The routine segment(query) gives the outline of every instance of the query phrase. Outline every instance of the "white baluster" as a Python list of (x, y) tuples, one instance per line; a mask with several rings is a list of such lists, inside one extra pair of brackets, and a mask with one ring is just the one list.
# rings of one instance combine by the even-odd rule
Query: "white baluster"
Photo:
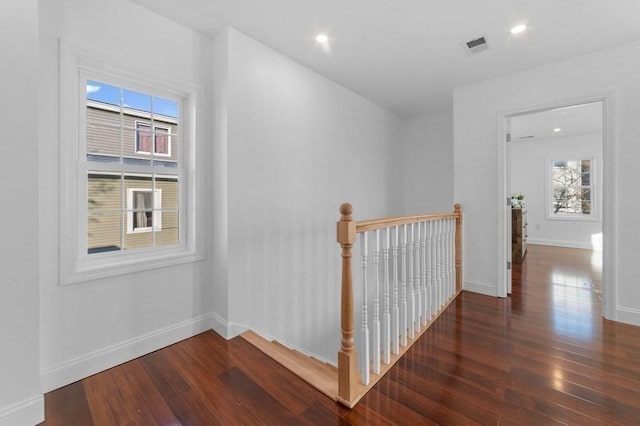
[(447, 302), (449, 298), (449, 284), (450, 286), (449, 278), (450, 280), (449, 271), (449, 238), (448, 219), (443, 219), (443, 304)]
[(443, 244), (444, 238), (443, 221), (439, 219), (439, 228), (440, 230), (438, 234), (438, 255), (439, 285), (440, 289), (439, 308), (439, 312), (444, 304), (444, 296), (445, 292), (444, 285), (444, 270), (443, 263), (444, 253)]
[(436, 289), (436, 312), (440, 312), (442, 296), (441, 264), (440, 263), (442, 253), (440, 249), (441, 233), (441, 224), (438, 219), (435, 224), (436, 228), (435, 245), (435, 255)]
[(447, 253), (446, 258), (447, 280), (447, 291), (446, 300), (449, 301), (453, 293), (453, 286), (452, 288), (453, 280), (453, 273), (452, 269), (453, 263), (452, 250), (452, 224), (451, 219), (447, 219), (446, 222), (447, 231), (446, 244), (446, 251)]
[(432, 315), (436, 315), (438, 312), (438, 279), (436, 267), (437, 261), (437, 257), (436, 252), (437, 247), (436, 243), (438, 231), (438, 223), (434, 219), (431, 223), (431, 230), (430, 247), (431, 247), (429, 255), (431, 259), (431, 303), (430, 303)]
[(408, 279), (408, 298), (409, 296), (408, 305), (408, 335), (412, 340), (415, 336), (415, 304), (414, 281), (413, 269), (414, 241), (414, 224), (410, 223), (409, 240), (407, 245), (408, 257), (408, 265), (407, 269)]
[(390, 228), (386, 227), (384, 231), (385, 233), (383, 241), (383, 258), (384, 288), (384, 307), (382, 323), (383, 330), (382, 334), (383, 356), (383, 361), (386, 365), (390, 363), (390, 350), (391, 346), (390, 337), (391, 326), (390, 313), (389, 263), (390, 237)]
[(416, 235), (414, 241), (414, 249), (415, 253), (414, 258), (414, 263), (415, 279), (414, 277), (416, 308), (414, 322), (414, 329), (416, 333), (420, 330), (422, 306), (422, 302), (423, 298), (422, 294), (421, 275), (420, 271), (421, 265), (421, 251), (420, 253), (421, 227), (419, 221), (416, 225)]
[(401, 345), (403, 346), (407, 346), (407, 334), (408, 330), (407, 315), (407, 284), (406, 269), (407, 265), (406, 263), (407, 241), (407, 225), (405, 224), (403, 228), (401, 243), (401, 260), (402, 264), (401, 269), (401, 282), (402, 290), (401, 296), (400, 317)]
[(426, 258), (427, 280), (427, 293), (428, 319), (430, 320), (433, 316), (433, 265), (432, 261), (433, 247), (433, 221), (428, 221), (427, 248)]
[(427, 234), (428, 226), (427, 222), (422, 222), (422, 231), (420, 243), (421, 245), (421, 254), (420, 258), (421, 262), (421, 309), (422, 325), (425, 327), (429, 319), (428, 313), (429, 311), (428, 307), (427, 294), (427, 278), (426, 257), (427, 253), (426, 246)]
[(455, 293), (455, 276), (456, 278), (455, 269), (455, 219), (451, 218), (449, 221), (450, 225), (450, 236), (449, 240), (450, 248), (449, 246), (450, 253), (449, 257), (450, 281), (450, 285), (449, 300)]
[(398, 295), (398, 257), (399, 235), (399, 227), (395, 226), (392, 251), (393, 265), (393, 289), (392, 312), (392, 321), (391, 330), (392, 330), (391, 337), (392, 351), (395, 355), (399, 353), (399, 339), (400, 333), (399, 318)]
[(378, 375), (380, 371), (380, 355), (381, 351), (380, 340), (380, 325), (379, 302), (379, 294), (380, 270), (379, 266), (380, 254), (380, 229), (375, 229), (375, 243), (374, 260), (375, 282), (374, 304), (373, 323), (373, 355), (372, 359), (373, 363), (373, 372)]
[(367, 232), (362, 233), (361, 248), (362, 265), (363, 283), (363, 294), (362, 317), (362, 333), (363, 343), (361, 371), (361, 375), (363, 384), (367, 385), (370, 380), (369, 343), (368, 314), (367, 310), (368, 298), (367, 269), (368, 245), (368, 237)]

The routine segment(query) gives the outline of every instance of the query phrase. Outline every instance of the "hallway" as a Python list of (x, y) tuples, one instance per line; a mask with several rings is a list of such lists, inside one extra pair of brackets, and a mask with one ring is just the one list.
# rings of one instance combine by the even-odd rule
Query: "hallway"
[(464, 292), (450, 306), (398, 364), (366, 395), (355, 409), (349, 411), (327, 398), (238, 337), (226, 342), (213, 332), (208, 332), (52, 392), (46, 395), (46, 425), (119, 425), (304, 424), (484, 424), (637, 424), (640, 412), (640, 328), (601, 319), (600, 274), (597, 257), (592, 262), (591, 251), (530, 245), (523, 265), (514, 268), (513, 295), (505, 300)]

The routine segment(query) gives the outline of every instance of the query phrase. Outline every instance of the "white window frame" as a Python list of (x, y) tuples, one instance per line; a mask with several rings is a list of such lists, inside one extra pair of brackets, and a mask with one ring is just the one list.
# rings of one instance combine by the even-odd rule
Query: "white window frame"
[[(597, 199), (598, 194), (597, 183), (597, 165), (596, 158), (592, 156), (571, 156), (571, 158), (547, 158), (546, 186), (546, 197), (545, 218), (549, 220), (572, 221), (599, 221), (599, 215)], [(567, 162), (572, 161), (582, 161), (585, 160), (590, 160), (590, 191), (591, 211), (589, 214), (577, 213), (573, 214), (569, 213), (554, 213), (553, 209), (554, 195), (553, 175), (554, 163), (561, 161)]]
[[(167, 157), (171, 157), (171, 137), (172, 131), (171, 127), (160, 125), (153, 125), (152, 136), (153, 156)], [(161, 129), (167, 131), (168, 141), (168, 154), (160, 153), (156, 152), (156, 145), (155, 141), (156, 133), (157, 129)], [(139, 133), (138, 128), (139, 124), (147, 126), (151, 129), (151, 123), (139, 120), (136, 120), (135, 123), (136, 130), (135, 135), (135, 152), (141, 154), (151, 154), (151, 151), (145, 151), (139, 149)]]
[[(142, 233), (147, 233), (152, 231), (152, 227), (156, 231), (162, 231), (162, 189), (140, 188), (127, 188), (127, 234)], [(136, 211), (134, 208), (134, 194), (138, 192), (153, 193), (152, 222), (152, 226), (134, 228), (134, 215)]]
[[(115, 58), (105, 61), (101, 54), (76, 46), (72, 46), (60, 41), (60, 156), (59, 160), (60, 204), (60, 285), (81, 283), (92, 280), (202, 260), (203, 242), (196, 239), (197, 224), (200, 219), (196, 202), (196, 185), (201, 173), (196, 170), (196, 123), (197, 87), (191, 83), (165, 79), (155, 76), (153, 70), (143, 68), (128, 70), (110, 64), (119, 62)], [(89, 171), (103, 171), (148, 173), (148, 168), (136, 165), (108, 165), (102, 170), (100, 165), (86, 160), (86, 80), (95, 80), (173, 100), (179, 101), (178, 130), (181, 144), (177, 159), (179, 167), (169, 173), (178, 177), (179, 187), (179, 228), (178, 245), (88, 254), (87, 243), (88, 212), (87, 189)]]

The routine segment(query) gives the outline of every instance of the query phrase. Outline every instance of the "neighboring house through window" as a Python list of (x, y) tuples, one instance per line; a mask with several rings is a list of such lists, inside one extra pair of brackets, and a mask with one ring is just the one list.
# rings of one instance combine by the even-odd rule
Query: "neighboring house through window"
[[(88, 183), (87, 191), (88, 205), (87, 254), (93, 254), (117, 251), (175, 245), (179, 243), (179, 223), (177, 219), (181, 210), (178, 199), (180, 162), (177, 154), (179, 150), (178, 144), (171, 149), (170, 144), (178, 140), (177, 133), (179, 126), (179, 102), (95, 80), (88, 80), (86, 95), (86, 128)], [(166, 221), (163, 228), (163, 216), (175, 219)]]

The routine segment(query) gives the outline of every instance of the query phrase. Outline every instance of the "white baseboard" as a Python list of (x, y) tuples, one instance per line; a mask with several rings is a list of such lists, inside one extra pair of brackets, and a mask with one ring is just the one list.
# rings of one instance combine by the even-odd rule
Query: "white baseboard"
[(48, 392), (136, 358), (211, 329), (218, 329), (221, 317), (210, 313), (191, 319), (170, 326), (84, 355), (68, 361), (57, 367), (40, 372), (44, 392)]
[(490, 296), (497, 297), (497, 285), (493, 284), (482, 283), (469, 280), (463, 280), (463, 290)]
[(30, 426), (38, 424), (45, 420), (44, 414), (44, 399), (43, 395), (38, 395), (8, 407), (2, 408), (0, 410), (0, 426), (20, 426), (18, 425)]
[(616, 309), (616, 319), (617, 321), (637, 326), (640, 326), (640, 310), (633, 308), (624, 307), (618, 306)]
[(587, 249), (592, 249), (592, 246), (590, 242), (561, 241), (553, 240), (528, 238), (527, 244), (536, 245), (540, 245), (560, 247), (574, 248)]
[(230, 329), (231, 327), (228, 321), (223, 318), (223, 317), (216, 313), (211, 313), (211, 322), (212, 320), (211, 328), (218, 334), (227, 340), (234, 336), (230, 336)]
[(230, 322), (228, 328), (228, 334), (227, 339), (230, 339), (235, 337), (239, 335), (248, 330), (250, 328), (241, 324)]

